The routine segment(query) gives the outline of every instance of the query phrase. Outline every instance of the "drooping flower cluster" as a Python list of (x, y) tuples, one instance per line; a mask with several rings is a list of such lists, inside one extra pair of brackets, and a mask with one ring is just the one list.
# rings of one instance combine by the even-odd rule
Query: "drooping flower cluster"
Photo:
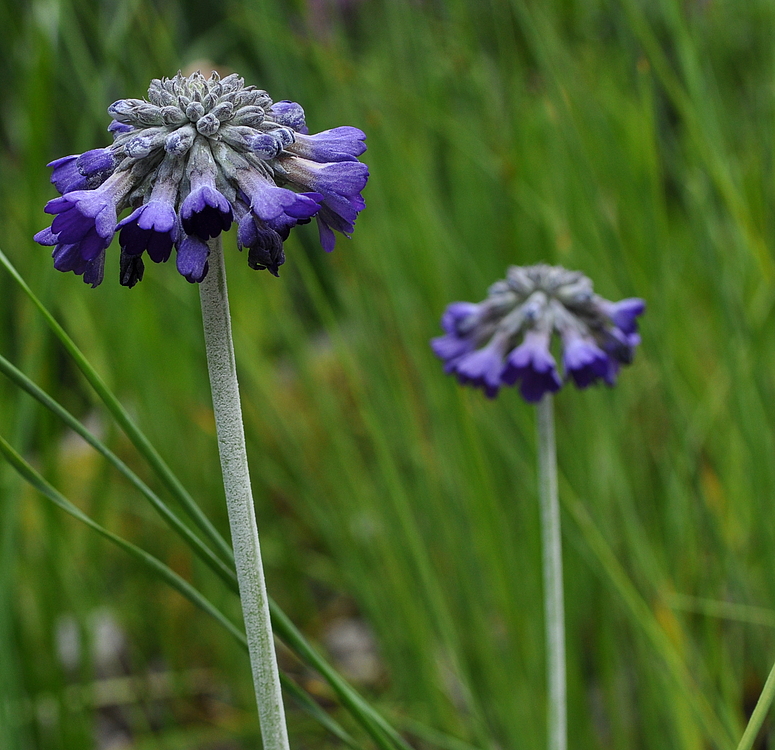
[(509, 267), (506, 278), (492, 285), (487, 299), (480, 303), (454, 302), (447, 307), (441, 322), (445, 335), (432, 340), (431, 345), (435, 354), (445, 362), (445, 371), (456, 375), (459, 382), (483, 389), (488, 397), (495, 398), (501, 386), (519, 384), (522, 397), (529, 402), (539, 402), (544, 394), (558, 391), (563, 383), (550, 349), (554, 331), (558, 334), (562, 344), (562, 357), (566, 380), (569, 376), (580, 389), (601, 380), (612, 387), (620, 366), (632, 363), (635, 348), (640, 342), (636, 318), (645, 311), (645, 302), (637, 297), (611, 302), (594, 294), (591, 280), (581, 273), (554, 266), (540, 264), (528, 267)]
[[(283, 243), (294, 226), (317, 219), (321, 244), (327, 252), (335, 247), (334, 229), (349, 237), (357, 216), (366, 205), (360, 193), (368, 180), (368, 168), (356, 158), (366, 150), (364, 133), (357, 128), (345, 126), (309, 135), (302, 106), (292, 101), (273, 102), (266, 92), (245, 84), (236, 73), (222, 79), (214, 71), (208, 80), (199, 73), (152, 80), (147, 100), (121, 99), (108, 108), (113, 145), (53, 160), (51, 181), (62, 196), (48, 202), (44, 211), (55, 216), (50, 227), (34, 235), (39, 244), (52, 247), (55, 269), (74, 272), (94, 287), (102, 282), (105, 251), (118, 231), (121, 250), (120, 284), (130, 287), (143, 278), (145, 251), (153, 262), (166, 262), (175, 246), (178, 271), (190, 282), (199, 282), (207, 275), (208, 241), (238, 222), (237, 244), (248, 251), (248, 264), (255, 269), (267, 269), (276, 276), (284, 260)], [(133, 211), (119, 222), (117, 218), (125, 208)]]

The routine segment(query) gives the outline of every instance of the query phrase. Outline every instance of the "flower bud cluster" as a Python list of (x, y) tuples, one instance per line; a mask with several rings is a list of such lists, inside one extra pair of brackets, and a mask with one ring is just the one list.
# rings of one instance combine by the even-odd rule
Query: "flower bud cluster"
[(638, 297), (612, 302), (595, 295), (591, 280), (578, 271), (569, 271), (561, 267), (541, 264), (527, 267), (510, 266), (506, 278), (492, 285), (487, 299), (480, 303), (456, 302), (448, 306), (440, 323), (446, 334), (431, 341), (434, 354), (445, 361), (445, 371), (456, 375), (459, 382), (483, 389), (488, 397), (495, 398), (501, 386), (519, 383), (522, 396), (528, 402), (539, 402), (544, 394), (557, 392), (563, 384), (551, 348), (553, 334), (557, 333), (561, 342), (565, 379), (571, 378), (579, 388), (585, 388), (599, 380), (613, 386), (620, 366), (632, 363), (635, 348), (640, 342), (636, 318), (645, 311), (645, 302)]
[[(368, 168), (357, 159), (366, 150), (363, 131), (347, 126), (309, 135), (302, 106), (292, 101), (274, 102), (265, 91), (246, 85), (236, 73), (222, 79), (214, 71), (208, 80), (199, 73), (152, 80), (147, 100), (121, 99), (108, 108), (113, 145), (52, 161), (52, 182), (62, 196), (47, 203), (46, 212), (55, 216), (50, 227), (34, 236), (41, 245), (53, 246), (54, 268), (82, 275), (85, 282), (95, 286), (102, 282), (105, 252), (117, 232), (121, 249), (120, 284), (131, 287), (144, 276), (143, 253), (156, 263), (167, 261), (174, 246), (178, 271), (190, 282), (199, 282), (207, 275), (208, 241), (229, 228), (234, 220), (238, 222), (237, 242), (240, 249), (247, 248), (249, 267), (277, 273), (284, 260), (283, 243), (292, 228), (316, 218), (322, 247), (331, 252), (335, 243), (333, 229), (349, 237), (358, 213), (366, 206), (360, 193), (368, 180)], [(128, 207), (132, 212), (120, 222), (117, 217)]]

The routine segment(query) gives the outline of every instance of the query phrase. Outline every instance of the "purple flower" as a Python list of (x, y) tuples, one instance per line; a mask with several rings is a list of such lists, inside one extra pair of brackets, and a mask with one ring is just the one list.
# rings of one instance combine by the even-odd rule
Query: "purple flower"
[(52, 255), (56, 269), (62, 271), (71, 271), (84, 277), (84, 281), (93, 287), (98, 285), (102, 280), (104, 264), (104, 250), (86, 260), (82, 255), (80, 243), (59, 244), (56, 235), (49, 229), (45, 229), (35, 235), (36, 241), (45, 246), (55, 246)]
[(178, 243), (176, 260), (177, 270), (191, 283), (199, 283), (206, 276), (208, 268), (208, 260), (210, 249), (207, 243), (196, 236), (187, 236)]
[(146, 250), (153, 261), (159, 263), (167, 261), (178, 235), (178, 219), (173, 206), (163, 201), (152, 200), (134, 211), (118, 224), (120, 245), (123, 252), (128, 255), (139, 256)]
[(579, 388), (586, 388), (599, 378), (607, 380), (611, 377), (611, 364), (608, 355), (591, 341), (577, 335), (568, 337), (564, 342), (564, 354), (563, 358), (565, 370), (573, 379)]
[(626, 334), (633, 334), (637, 332), (637, 317), (643, 314), (645, 310), (645, 301), (638, 298), (628, 298), (617, 302), (610, 302), (606, 300), (601, 300), (601, 306), (605, 314), (616, 327)]
[(308, 187), (323, 196), (322, 207), (317, 217), (321, 245), (328, 253), (334, 249), (335, 237), (332, 230), (338, 231), (348, 237), (354, 230), (354, 223), (359, 212), (365, 208), (365, 203), (360, 193), (368, 180), (369, 174), (367, 166), (357, 161), (342, 161), (323, 164), (303, 158), (280, 157), (279, 161), (284, 169), (289, 180), (296, 185)]
[(493, 398), (497, 395), (499, 388), (502, 383), (501, 377), (504, 365), (503, 341), (494, 338), (493, 341), (485, 347), (468, 353), (456, 359), (450, 369), (456, 374), (461, 384), (468, 384), (483, 389), (488, 398)]
[(239, 222), (237, 237), (239, 249), (248, 248), (248, 265), (255, 270), (269, 270), (272, 275), (279, 276), (279, 266), (285, 262), (285, 256), (283, 248), (283, 240), (280, 234), (255, 217), (251, 212), (246, 211)]
[(431, 349), (444, 363), (445, 372), (455, 374), (461, 383), (482, 388), (489, 397), (494, 397), (501, 386), (519, 385), (521, 395), (527, 402), (537, 403), (547, 394), (556, 393), (563, 386), (551, 348), (553, 334), (557, 332), (562, 342), (565, 373), (581, 389), (601, 380), (610, 386), (614, 385), (620, 366), (630, 364), (640, 340), (635, 319), (645, 311), (645, 303), (639, 299), (629, 299), (614, 303), (593, 294), (591, 281), (581, 273), (541, 264), (528, 267), (509, 267), (506, 279), (492, 285), (487, 299), (480, 303), (456, 302), (448, 305), (440, 324), (446, 335), (431, 339)]
[[(59, 198), (49, 201), (45, 208), (46, 212), (55, 216), (50, 228), (36, 234), (35, 239), (41, 244), (55, 247), (53, 254), (56, 267), (83, 275), (86, 282), (95, 286), (101, 282), (104, 252), (114, 236), (116, 223), (116, 206), (128, 188), (128, 181), (119, 176), (106, 182), (99, 189), (72, 191)], [(79, 264), (77, 258), (84, 262)]]
[(201, 184), (192, 191), (181, 204), (180, 215), (183, 227), (187, 234), (196, 236), (203, 241), (217, 236), (223, 231), (227, 231), (231, 226), (233, 214), (231, 206), (227, 199), (211, 185)]
[(65, 244), (56, 246), (52, 254), (55, 269), (62, 271), (71, 271), (83, 277), (84, 282), (94, 287), (100, 284), (103, 278), (104, 264), (105, 255), (104, 250), (89, 260), (83, 259), (78, 244)]
[(256, 217), (262, 221), (278, 220), (296, 222), (301, 219), (308, 219), (319, 211), (320, 207), (317, 201), (310, 194), (298, 193), (288, 189), (279, 187), (260, 175), (244, 170), (238, 176), (240, 187), (248, 198), (251, 210)]
[(461, 357), (471, 352), (475, 349), (475, 343), (473, 339), (460, 336), (456, 334), (448, 334), (444, 336), (431, 339), (431, 347), (436, 356), (445, 361), (445, 371), (449, 373), (452, 371)]
[(481, 312), (481, 305), (467, 302), (454, 302), (447, 307), (442, 317), (441, 324), (442, 328), (449, 334), (459, 335), (460, 331), (460, 327), (470, 321)]
[(49, 163), (47, 166), (52, 168), (52, 174), (50, 180), (61, 196), (68, 192), (79, 190), (83, 190), (88, 187), (87, 180), (79, 171), (77, 165), (78, 155), (72, 155), (70, 156), (62, 157)]
[[(48, 203), (46, 212), (56, 215), (49, 229), (34, 235), (38, 243), (54, 247), (55, 267), (83, 275), (85, 280), (99, 283), (98, 262), (118, 229), (121, 248), (119, 283), (131, 287), (143, 278), (144, 268), (141, 256), (146, 249), (154, 262), (165, 262), (177, 245), (177, 268), (188, 281), (201, 281), (209, 269), (204, 244), (229, 229), (236, 215), (240, 219), (239, 246), (248, 248), (248, 266), (276, 274), (285, 257), (282, 244), (294, 227), (318, 217), (321, 243), (327, 252), (334, 248), (334, 230), (350, 236), (357, 215), (366, 206), (360, 193), (368, 178), (368, 168), (357, 159), (365, 150), (363, 131), (352, 127), (338, 127), (310, 136), (302, 107), (289, 99), (274, 103), (266, 92), (248, 85), (236, 73), (221, 79), (215, 72), (208, 80), (197, 74), (152, 80), (147, 99), (122, 99), (110, 105), (112, 145), (51, 161), (51, 181), (63, 197)], [(119, 223), (118, 218), (125, 209), (130, 214)], [(249, 208), (252, 219), (243, 218)]]
[[(180, 206), (180, 216), (183, 228), (188, 235), (193, 235), (204, 241), (216, 237), (223, 231), (227, 231), (232, 224), (233, 213), (231, 205), (224, 195), (215, 187), (218, 176), (218, 169), (210, 149), (204, 139), (195, 139), (188, 162), (187, 168), (190, 184), (190, 191)], [(174, 139), (172, 149), (176, 152), (180, 147), (180, 139)]]
[(365, 135), (362, 131), (353, 127), (343, 126), (312, 135), (296, 134), (294, 143), (287, 147), (288, 151), (306, 159), (321, 163), (347, 161), (353, 161), (366, 150)]
[(461, 332), (461, 328), (469, 321), (473, 321), (480, 311), (480, 305), (466, 302), (457, 302), (449, 304), (442, 317), (441, 326), (447, 335), (431, 339), (432, 350), (438, 357), (446, 362), (445, 367), (445, 372), (451, 372), (460, 358), (464, 355), (473, 351), (476, 347), (475, 337), (469, 333)]
[(523, 343), (511, 352), (507, 359), (506, 366), (502, 374), (504, 384), (513, 385), (520, 380), (520, 392), (525, 400), (532, 403), (540, 401), (544, 394), (557, 392), (562, 387), (562, 381), (557, 373), (555, 361), (549, 350), (550, 332), (541, 332), (529, 330), (525, 334)]
[(61, 158), (51, 162), (47, 166), (52, 168), (51, 182), (60, 194), (76, 191), (91, 189), (98, 187), (111, 175), (115, 168), (116, 161), (109, 149), (95, 149), (80, 155), (73, 155)]

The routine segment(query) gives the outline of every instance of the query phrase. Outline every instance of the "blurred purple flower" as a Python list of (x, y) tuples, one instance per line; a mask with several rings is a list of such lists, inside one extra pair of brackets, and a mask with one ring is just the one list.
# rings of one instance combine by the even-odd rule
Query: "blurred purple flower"
[(571, 378), (579, 388), (585, 388), (600, 380), (612, 387), (620, 366), (632, 363), (635, 348), (640, 342), (636, 320), (645, 310), (645, 301), (635, 298), (611, 302), (594, 294), (591, 281), (579, 272), (541, 264), (528, 267), (509, 267), (506, 280), (497, 282), (490, 288), (488, 298), (481, 303), (455, 302), (447, 307), (440, 324), (446, 334), (431, 340), (432, 351), (444, 362), (445, 372), (457, 375), (459, 382), (483, 389), (488, 397), (493, 398), (502, 386), (519, 384), (521, 395), (527, 402), (536, 403), (547, 393), (556, 393), (563, 385), (551, 348), (553, 332), (558, 333), (562, 342), (565, 379)]
[(501, 372), (502, 383), (513, 386), (518, 380), (520, 384), (520, 391), (524, 399), (529, 402), (539, 402), (546, 392), (554, 393), (562, 387), (562, 381), (557, 372), (556, 363), (549, 349), (551, 335), (550, 331), (527, 330), (521, 345), (511, 351)]

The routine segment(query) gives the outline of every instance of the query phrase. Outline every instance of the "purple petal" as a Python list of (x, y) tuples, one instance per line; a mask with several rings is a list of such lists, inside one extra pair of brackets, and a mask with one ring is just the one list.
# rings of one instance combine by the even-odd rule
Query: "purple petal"
[(69, 208), (59, 213), (53, 221), (50, 229), (59, 236), (59, 240), (64, 243), (74, 243), (80, 241), (90, 230), (94, 228), (94, 218), (86, 216), (78, 210), (75, 204), (70, 204)]
[(567, 373), (571, 375), (578, 388), (586, 388), (598, 379), (610, 377), (611, 363), (604, 351), (594, 344), (578, 336), (574, 336), (565, 341), (564, 350), (564, 365)]
[(364, 142), (365, 134), (357, 128), (345, 126), (311, 135), (297, 135), (294, 144), (287, 147), (288, 151), (306, 159), (322, 163), (346, 161), (352, 161), (365, 152), (366, 146)]
[(628, 298), (617, 302), (610, 302), (605, 300), (600, 304), (603, 311), (609, 318), (614, 325), (626, 334), (634, 334), (637, 330), (637, 323), (636, 318), (645, 312), (645, 301), (639, 298)]
[(91, 261), (96, 258), (99, 254), (105, 250), (106, 246), (103, 238), (99, 236), (96, 229), (91, 229), (79, 243), (81, 255), (85, 261)]
[(126, 254), (132, 256), (139, 256), (146, 249), (150, 231), (140, 229), (137, 224), (137, 220), (141, 214), (143, 207), (139, 207), (117, 225), (116, 229), (120, 230), (119, 239), (122, 250), (122, 254)]
[(512, 385), (520, 380), (520, 393), (526, 401), (533, 403), (540, 401), (545, 393), (558, 391), (562, 387), (562, 382), (556, 370), (556, 363), (549, 350), (550, 334), (532, 331), (527, 331), (523, 343), (511, 352), (507, 359), (506, 365), (502, 374), (502, 380), (505, 384)]
[(44, 208), (44, 212), (52, 215), (59, 214), (71, 208), (73, 204), (68, 197), (62, 197), (53, 199), (47, 202), (46, 206)]
[(81, 175), (88, 177), (101, 173), (107, 173), (106, 176), (114, 170), (116, 163), (116, 159), (111, 149), (102, 148), (88, 151), (78, 157), (76, 164), (77, 168)]
[(178, 233), (178, 222), (174, 207), (163, 200), (152, 200), (137, 209), (115, 227), (120, 230), (119, 241), (125, 255), (138, 256), (146, 249), (154, 262), (167, 262)]
[(473, 350), (473, 343), (470, 338), (462, 338), (452, 334), (431, 339), (431, 348), (435, 355), (446, 362), (452, 362), (462, 356), (469, 353)]
[(64, 272), (74, 272), (82, 275), (86, 262), (81, 256), (79, 244), (61, 244), (56, 247), (52, 253), (55, 269)]
[(456, 334), (458, 331), (458, 324), (480, 311), (480, 304), (465, 302), (453, 302), (447, 306), (441, 320), (441, 326), (443, 330), (450, 334)]
[(491, 343), (483, 348), (464, 355), (454, 364), (453, 370), (457, 375), (459, 382), (483, 389), (488, 397), (492, 398), (496, 395), (501, 384), (501, 375), (503, 368), (503, 359), (502, 344), (494, 338)]
[(177, 226), (177, 217), (173, 205), (163, 201), (151, 200), (142, 207), (142, 212), (137, 220), (138, 228), (143, 229), (150, 230), (156, 233), (173, 235), (173, 242), (176, 238)]
[(177, 270), (191, 283), (201, 282), (207, 274), (210, 249), (206, 242), (194, 236), (187, 236), (178, 244), (176, 262)]
[(275, 219), (282, 214), (286, 214), (295, 218), (310, 218), (321, 208), (317, 202), (304, 193), (296, 193), (288, 189), (278, 187), (259, 175), (248, 170), (242, 170), (238, 175), (239, 184), (249, 200), (251, 209), (256, 216), (263, 221)]
[(348, 197), (357, 195), (365, 186), (368, 180), (369, 175), (368, 166), (358, 161), (335, 162), (323, 164), (296, 157), (283, 162), (292, 180), (305, 188), (328, 195)]
[(46, 166), (52, 167), (52, 174), (50, 180), (58, 192), (62, 194), (87, 187), (87, 181), (77, 168), (78, 155), (70, 155), (51, 162)]
[(191, 191), (181, 205), (180, 212), (181, 221), (184, 229), (188, 235), (195, 235), (205, 241), (210, 238), (218, 236), (222, 231), (226, 231), (230, 228), (233, 217), (232, 208), (227, 199), (216, 189), (208, 185), (204, 184)]
[(331, 252), (335, 249), (336, 238), (333, 231), (331, 229), (319, 215), (317, 221), (320, 243), (325, 252)]
[(53, 246), (59, 244), (58, 235), (52, 232), (50, 227), (48, 227), (35, 234), (33, 238), (35, 242), (44, 246)]
[(160, 232), (152, 231), (148, 240), (147, 249), (149, 257), (156, 263), (166, 262), (170, 256), (174, 242), (171, 232)]

